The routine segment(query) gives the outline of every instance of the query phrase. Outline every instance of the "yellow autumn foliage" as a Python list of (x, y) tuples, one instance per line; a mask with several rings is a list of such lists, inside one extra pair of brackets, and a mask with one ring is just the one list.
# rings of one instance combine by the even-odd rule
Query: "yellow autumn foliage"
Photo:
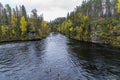
[(47, 30), (47, 25), (45, 21), (43, 20), (42, 19), (41, 25), (43, 33), (44, 34), (46, 34)]
[(16, 16), (13, 15), (11, 18), (11, 22), (12, 26), (15, 26), (17, 22), (17, 20)]
[(13, 28), (12, 30), (12, 34), (15, 34), (15, 30)]
[(1, 26), (2, 37), (3, 36), (7, 35), (6, 34), (6, 28), (3, 26)]
[(89, 17), (87, 16), (83, 16), (84, 21), (88, 21)]
[(69, 31), (72, 32), (73, 32), (73, 27), (69, 28)]
[(70, 27), (72, 24), (72, 22), (73, 21), (69, 20), (66, 22), (68, 27)]
[(120, 13), (120, 0), (118, 0), (118, 2), (117, 9), (118, 7), (117, 12)]
[(20, 24), (20, 28), (22, 32), (22, 34), (27, 31), (27, 21), (26, 21), (24, 16), (22, 16), (20, 22), (21, 26)]
[(46, 28), (47, 25), (45, 21), (42, 20), (41, 24), (42, 28)]

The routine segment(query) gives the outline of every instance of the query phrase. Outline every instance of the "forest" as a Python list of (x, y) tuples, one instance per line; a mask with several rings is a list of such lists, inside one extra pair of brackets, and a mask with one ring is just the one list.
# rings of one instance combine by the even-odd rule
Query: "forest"
[[(29, 0), (31, 1), (26, 0), (0, 0), (1, 4), (0, 2), (0, 80), (120, 80), (120, 0), (77, 0), (82, 4), (76, 7), (72, 10), (68, 8), (73, 8), (73, 5), (77, 5), (77, 2), (74, 3), (75, 0), (33, 0)], [(46, 16), (51, 19), (54, 17), (63, 15), (66, 10), (65, 16), (61, 17), (57, 17), (50, 21), (46, 21)], [(20, 4), (15, 7), (12, 5), (15, 1), (15, 4)], [(3, 4), (7, 1), (10, 3), (8, 4)], [(21, 5), (22, 2), (25, 5)], [(32, 4), (26, 5), (28, 3)], [(44, 10), (41, 9), (45, 9), (45, 13)]]
[(30, 15), (27, 14), (26, 10), (24, 5), (16, 6), (16, 8), (11, 8), (7, 3), (4, 7), (1, 2), (0, 5), (0, 41), (4, 41), (23, 40), (28, 40), (41, 39), (47, 36), (50, 31), (56, 31), (61, 33), (69, 37), (77, 40), (90, 42), (97, 43), (106, 44), (111, 45), (115, 47), (119, 47), (120, 45), (120, 0), (84, 0), (81, 5), (76, 7), (74, 11), (68, 13), (67, 16), (68, 17), (59, 17), (54, 20), (49, 22), (49, 23), (44, 20), (43, 15), (38, 15), (36, 9), (32, 9)]
[(44, 20), (43, 15), (39, 15), (37, 14), (37, 10), (35, 9), (31, 10), (31, 14), (29, 15), (27, 14), (26, 9), (24, 5), (16, 6), (16, 8), (11, 8), (9, 4), (6, 4), (5, 6), (0, 3), (0, 41), (11, 41), (24, 40), (28, 40), (41, 39), (45, 37), (47, 35), (48, 35), (49, 30), (50, 30), (47, 25), (47, 24)]
[(84, 0), (81, 6), (77, 6), (74, 11), (71, 12), (67, 14), (67, 17), (60, 18), (56, 18), (56, 19), (50, 22), (50, 26), (53, 27), (52, 30), (56, 30), (61, 33), (62, 33), (67, 36), (71, 38), (83, 41), (91, 42), (96, 43), (111, 45), (115, 47), (119, 47), (120, 45), (120, 0)]

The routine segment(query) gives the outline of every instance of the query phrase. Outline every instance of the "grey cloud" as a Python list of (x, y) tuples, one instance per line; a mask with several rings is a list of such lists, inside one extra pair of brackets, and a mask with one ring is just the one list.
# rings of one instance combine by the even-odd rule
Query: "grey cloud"
[[(27, 12), (30, 13), (32, 9), (36, 8), (38, 12), (38, 14), (44, 13), (43, 14), (45, 18), (45, 20), (49, 20), (52, 19), (52, 20), (57, 17), (63, 17), (67, 15), (67, 11), (68, 12), (72, 11), (75, 7), (76, 5), (80, 5), (82, 1), (83, 0), (8, 0), (8, 3), (12, 5), (14, 8), (15, 6), (16, 5), (23, 5), (21, 4), (25, 5)], [(0, 0), (4, 2), (6, 0)], [(14, 3), (15, 5), (13, 5)]]
[[(51, 10), (55, 8), (68, 10), (72, 10), (70, 9), (72, 8), (76, 5), (74, 4), (77, 4), (77, 0), (76, 2), (74, 2), (71, 0), (72, 1), (66, 0), (47, 0), (49, 1), (42, 2), (38, 1), (34, 3), (35, 2), (32, 3), (33, 2), (29, 2), (31, 3), (33, 4), (28, 4), (26, 5), (31, 5), (37, 8), (39, 8), (40, 11), (45, 10)], [(35, 1), (36, 1), (37, 0), (35, 0)]]

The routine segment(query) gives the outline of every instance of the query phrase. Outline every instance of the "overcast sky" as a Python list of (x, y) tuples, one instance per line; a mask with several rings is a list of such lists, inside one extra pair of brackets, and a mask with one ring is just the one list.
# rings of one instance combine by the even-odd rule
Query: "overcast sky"
[(44, 15), (44, 19), (47, 21), (53, 20), (54, 19), (58, 17), (63, 17), (67, 15), (67, 12), (73, 11), (76, 6), (81, 4), (83, 0), (0, 0), (1, 3), (4, 4), (10, 4), (10, 6), (15, 7), (17, 5), (23, 5), (21, 4), (25, 5), (27, 12), (30, 13), (32, 9), (36, 8), (38, 12), (38, 14), (42, 14)]

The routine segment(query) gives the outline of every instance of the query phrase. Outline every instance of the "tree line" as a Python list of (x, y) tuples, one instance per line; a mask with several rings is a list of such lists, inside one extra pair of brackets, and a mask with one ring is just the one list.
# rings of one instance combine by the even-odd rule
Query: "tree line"
[(19, 8), (17, 5), (15, 8), (11, 8), (9, 4), (7, 4), (4, 6), (3, 7), (2, 3), (0, 3), (0, 41), (5, 41), (20, 40), (25, 40), (40, 39), (46, 36), (50, 30), (48, 27), (47, 23), (45, 20), (44, 22), (43, 15), (39, 15), (37, 14), (37, 10), (35, 9), (32, 10), (30, 15), (27, 14), (26, 9), (24, 5), (20, 5)]
[(82, 5), (76, 7), (75, 10), (67, 14), (67, 17), (59, 18), (56, 19), (50, 22), (49, 25), (54, 25), (54, 27), (53, 29), (64, 34), (69, 37), (72, 38), (83, 41), (93, 42), (98, 43), (109, 44), (115, 46), (120, 46), (120, 0), (84, 0), (82, 3)]

